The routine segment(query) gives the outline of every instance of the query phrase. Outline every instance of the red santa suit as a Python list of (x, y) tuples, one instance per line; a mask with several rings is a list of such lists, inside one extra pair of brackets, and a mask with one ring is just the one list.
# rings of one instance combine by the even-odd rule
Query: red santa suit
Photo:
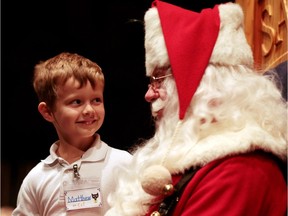
[[(211, 162), (197, 171), (197, 174), (188, 183), (174, 208), (169, 215), (179, 215), (183, 216), (198, 215), (275, 215), (285, 215), (286, 209), (287, 197), (285, 193), (286, 184), (278, 164), (273, 155), (259, 151), (246, 154), (241, 154), (220, 159)], [(156, 205), (150, 208), (149, 215), (158, 209), (159, 205)], [(179, 181), (179, 176), (175, 176), (175, 182)]]

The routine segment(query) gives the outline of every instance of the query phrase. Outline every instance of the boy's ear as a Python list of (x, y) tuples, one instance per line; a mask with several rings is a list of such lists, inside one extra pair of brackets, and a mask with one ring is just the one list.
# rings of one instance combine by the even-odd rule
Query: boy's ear
[(40, 102), (38, 106), (38, 110), (45, 120), (50, 121), (48, 122), (52, 122), (54, 118), (53, 117), (53, 116), (49, 108), (45, 102)]

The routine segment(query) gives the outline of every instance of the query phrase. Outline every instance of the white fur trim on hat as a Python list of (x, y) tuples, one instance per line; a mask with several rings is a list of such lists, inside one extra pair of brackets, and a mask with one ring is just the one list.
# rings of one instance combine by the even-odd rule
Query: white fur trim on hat
[(245, 65), (251, 67), (253, 66), (253, 56), (251, 48), (248, 43), (244, 32), (243, 25), (243, 19), (244, 17), (242, 9), (240, 5), (232, 3), (228, 3), (219, 5), (220, 21), (221, 19), (220, 26), (220, 31), (210, 59), (210, 63), (218, 64), (231, 65)]
[(155, 67), (162, 67), (169, 66), (170, 64), (169, 58), (168, 56), (166, 47), (162, 30), (158, 12), (156, 7), (154, 7), (149, 9), (146, 13), (144, 17), (145, 25), (145, 46), (146, 58), (145, 62), (146, 66), (146, 72), (147, 76), (151, 76), (152, 72)]

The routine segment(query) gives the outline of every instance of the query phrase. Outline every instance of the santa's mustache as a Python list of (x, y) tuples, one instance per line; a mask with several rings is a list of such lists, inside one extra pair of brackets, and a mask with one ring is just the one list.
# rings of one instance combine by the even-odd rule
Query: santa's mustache
[(151, 108), (152, 116), (156, 117), (157, 113), (162, 109), (165, 107), (166, 103), (166, 102), (160, 99), (159, 99), (155, 100), (155, 101), (151, 103)]

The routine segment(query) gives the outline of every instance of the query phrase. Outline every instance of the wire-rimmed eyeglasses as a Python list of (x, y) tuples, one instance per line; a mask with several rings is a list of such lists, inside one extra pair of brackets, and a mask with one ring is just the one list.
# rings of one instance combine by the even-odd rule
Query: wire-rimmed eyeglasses
[[(161, 85), (164, 79), (164, 78), (172, 76), (172, 73), (171, 73), (164, 75), (156, 77), (157, 76), (151, 76), (150, 79), (150, 85), (149, 83), (148, 87), (152, 86), (150, 87), (156, 88), (160, 88)], [(168, 70), (166, 69), (168, 71), (171, 69), (169, 68)]]

